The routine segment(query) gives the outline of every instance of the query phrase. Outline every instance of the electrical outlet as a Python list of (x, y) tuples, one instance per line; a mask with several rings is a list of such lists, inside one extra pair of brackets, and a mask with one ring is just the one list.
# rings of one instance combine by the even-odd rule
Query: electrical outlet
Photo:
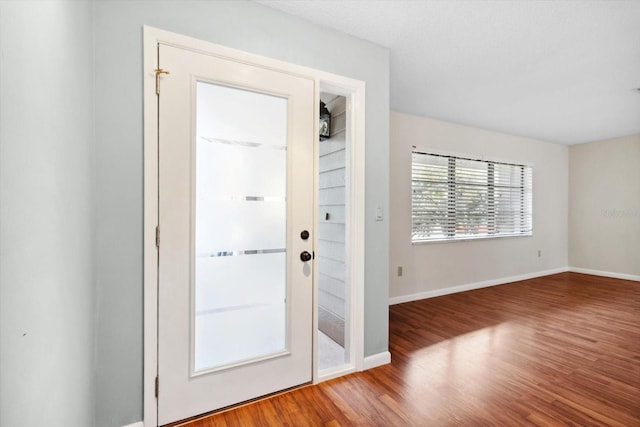
[(399, 277), (403, 275), (403, 268), (402, 266), (398, 266), (397, 269), (397, 276), (399, 276)]

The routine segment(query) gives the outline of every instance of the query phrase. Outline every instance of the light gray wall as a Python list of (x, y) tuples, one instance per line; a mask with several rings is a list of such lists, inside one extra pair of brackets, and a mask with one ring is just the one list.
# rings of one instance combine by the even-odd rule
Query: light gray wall
[[(436, 120), (392, 112), (391, 117), (391, 187), (390, 296), (395, 297), (422, 296), (426, 293), (454, 287), (565, 268), (568, 264), (567, 252), (568, 228), (568, 147)], [(433, 149), (471, 156), (482, 156), (516, 162), (533, 163), (533, 237), (523, 237), (422, 244), (411, 245), (411, 150), (413, 145), (423, 150)], [(404, 266), (403, 277), (396, 276), (397, 266)]]
[(569, 239), (569, 259), (571, 267), (580, 268), (640, 277), (640, 135), (571, 146), (569, 150), (569, 178), (570, 192), (569, 202), (570, 216)]
[(90, 150), (93, 136), (92, 109), (92, 80), (91, 3), (81, 1), (15, 2), (0, 1), (0, 426), (5, 427), (26, 426), (85, 427), (93, 425), (93, 312)]
[[(142, 261), (143, 154), (142, 149), (142, 28), (144, 24), (282, 60), (366, 81), (366, 238), (365, 355), (386, 351), (388, 343), (388, 223), (374, 221), (376, 205), (388, 212), (389, 176), (388, 158), (389, 146), (389, 57), (386, 49), (303, 21), (251, 2), (239, 1), (140, 1), (98, 1), (94, 3), (96, 106), (96, 257), (96, 339), (97, 401), (95, 426), (120, 426), (142, 419), (143, 310)], [(330, 45), (341, 49), (327, 49)]]

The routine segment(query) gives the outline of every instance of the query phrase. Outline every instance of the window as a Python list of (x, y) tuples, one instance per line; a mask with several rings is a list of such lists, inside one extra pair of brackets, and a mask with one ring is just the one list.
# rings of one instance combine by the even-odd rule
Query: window
[(412, 243), (512, 236), (523, 236), (532, 235), (532, 166), (479, 160), (450, 156), (431, 154), (412, 151)]

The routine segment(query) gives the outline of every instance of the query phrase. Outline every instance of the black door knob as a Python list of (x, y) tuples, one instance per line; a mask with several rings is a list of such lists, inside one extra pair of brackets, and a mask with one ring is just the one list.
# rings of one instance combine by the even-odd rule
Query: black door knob
[(310, 261), (312, 259), (312, 255), (307, 251), (303, 251), (300, 255), (300, 259), (304, 262)]
[(303, 230), (300, 235), (302, 240), (307, 240), (309, 237), (310, 236), (309, 231), (305, 230)]

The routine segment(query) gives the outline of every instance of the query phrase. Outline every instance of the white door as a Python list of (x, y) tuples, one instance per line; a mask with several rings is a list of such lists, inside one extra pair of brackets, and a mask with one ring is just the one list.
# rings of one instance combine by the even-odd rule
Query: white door
[(312, 373), (312, 260), (305, 260), (312, 252), (312, 233), (313, 206), (314, 80), (246, 63), (160, 44), (158, 52), (160, 67), (170, 73), (161, 77), (159, 101), (159, 217), (158, 420), (160, 425), (191, 417), (311, 381)]

